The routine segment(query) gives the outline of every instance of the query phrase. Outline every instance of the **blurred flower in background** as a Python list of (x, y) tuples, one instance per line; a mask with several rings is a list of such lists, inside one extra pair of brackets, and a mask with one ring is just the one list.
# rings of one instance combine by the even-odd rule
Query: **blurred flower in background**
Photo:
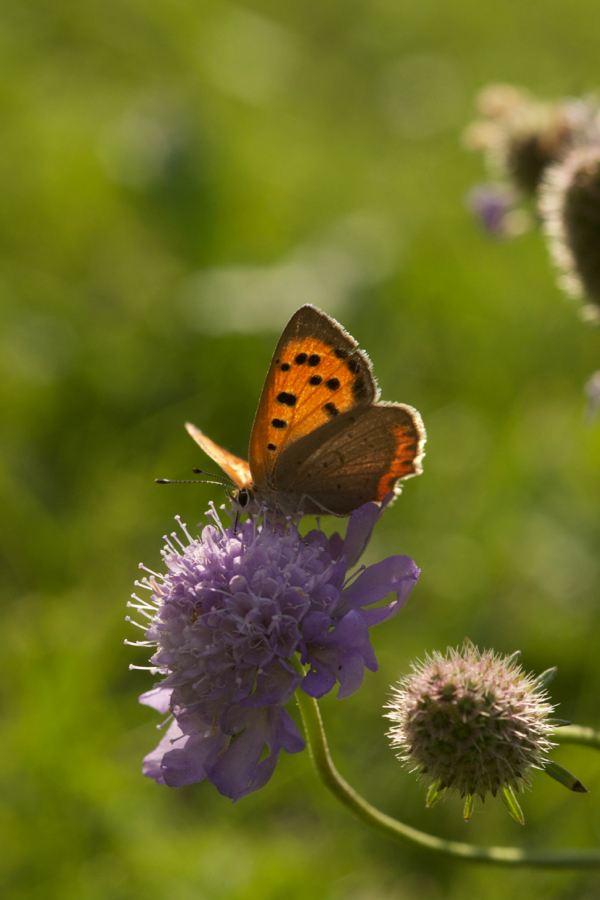
[(512, 185), (526, 197), (534, 196), (547, 167), (563, 158), (570, 149), (587, 142), (599, 133), (598, 109), (595, 100), (569, 98), (553, 103), (541, 102), (525, 89), (506, 84), (496, 84), (483, 89), (475, 100), (480, 117), (467, 128), (464, 137), (466, 147), (483, 153), (490, 175)]
[(475, 186), (467, 193), (466, 206), (480, 223), (485, 232), (494, 237), (501, 238), (513, 237), (526, 231), (530, 224), (530, 217), (525, 210), (517, 208), (518, 195), (508, 184), (494, 183)]
[(543, 227), (548, 240), (551, 257), (561, 273), (559, 283), (572, 296), (590, 301), (582, 310), (583, 319), (598, 322), (600, 316), (600, 137), (597, 142), (574, 150), (561, 162), (549, 167), (540, 188), (539, 208), (543, 219)]
[(559, 272), (558, 285), (571, 296), (585, 301), (580, 309), (580, 317), (587, 322), (600, 322), (600, 263), (598, 253), (600, 242), (600, 111), (596, 97), (566, 98), (552, 103), (539, 101), (525, 89), (505, 84), (487, 86), (477, 97), (476, 103), (480, 117), (467, 128), (464, 137), (466, 147), (483, 153), (489, 174), (497, 180), (493, 183), (471, 189), (466, 204), (488, 233), (496, 237), (510, 237), (525, 231), (534, 220), (527, 210), (528, 205), (541, 224), (548, 241), (550, 255)]

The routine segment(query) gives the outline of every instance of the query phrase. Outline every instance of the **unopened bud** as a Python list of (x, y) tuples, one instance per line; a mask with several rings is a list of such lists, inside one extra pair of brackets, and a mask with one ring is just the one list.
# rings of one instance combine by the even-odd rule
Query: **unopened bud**
[(388, 734), (400, 760), (432, 785), (428, 795), (428, 804), (435, 802), (442, 791), (457, 792), (465, 801), (465, 818), (470, 817), (475, 797), (500, 794), (514, 817), (523, 820), (515, 795), (530, 785), (533, 768), (544, 769), (549, 761), (547, 754), (553, 745), (548, 738), (554, 727), (547, 720), (554, 709), (535, 677), (524, 672), (514, 655), (505, 658), (489, 650), (481, 652), (468, 641), (461, 649), (448, 649), (445, 656), (437, 652), (412, 666), (413, 672), (403, 678), (395, 688), (386, 715), (393, 723)]

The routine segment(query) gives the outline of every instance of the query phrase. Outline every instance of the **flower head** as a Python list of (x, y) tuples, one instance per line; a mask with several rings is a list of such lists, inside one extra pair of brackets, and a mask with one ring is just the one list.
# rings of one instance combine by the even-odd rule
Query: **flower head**
[[(347, 577), (347, 570), (357, 563), (383, 507), (371, 502), (352, 513), (344, 541), (337, 533), (329, 539), (318, 529), (301, 538), (296, 525), (249, 518), (242, 525), (223, 527), (214, 508), (200, 538), (194, 539), (180, 522), (186, 540), (168, 539), (162, 555), (168, 571), (162, 575), (152, 573), (139, 584), (150, 592), (150, 601), (135, 599), (138, 610), (152, 620), (145, 638), (157, 648), (150, 662), (165, 678), (156, 688), (141, 696), (141, 702), (173, 715), (173, 721), (157, 748), (145, 758), (144, 774), (172, 787), (207, 779), (234, 801), (263, 786), (270, 778), (282, 749), (294, 754), (305, 746), (293, 720), (283, 707), (299, 687), (312, 697), (321, 697), (339, 683), (338, 698), (347, 697), (361, 685), (365, 666), (375, 672), (377, 665), (367, 628), (396, 614), (404, 604), (420, 573), (410, 558), (395, 555)], [(397, 595), (388, 605), (367, 609), (393, 592)]]
[(421, 663), (412, 666), (413, 672), (402, 679), (396, 687), (386, 715), (394, 723), (388, 734), (400, 760), (433, 783), (430, 798), (447, 789), (466, 798), (465, 815), (470, 815), (473, 799), (502, 791), (505, 799), (516, 804), (514, 792), (529, 787), (532, 769), (543, 768), (548, 763), (547, 752), (553, 747), (548, 738), (553, 726), (547, 720), (553, 709), (536, 679), (525, 673), (515, 660), (518, 654), (505, 658), (490, 650), (481, 652), (468, 641), (460, 650), (449, 649), (445, 655), (435, 652)]
[(508, 85), (490, 85), (482, 91), (476, 101), (481, 117), (468, 128), (465, 137), (466, 146), (484, 153), (489, 167), (495, 176), (505, 179), (526, 196), (533, 196), (547, 167), (563, 158), (573, 147), (586, 143), (599, 133), (597, 103), (590, 98), (578, 99), (567, 98), (553, 103), (542, 103), (524, 89)]
[(600, 238), (600, 141), (582, 148), (575, 150), (561, 163), (551, 167), (548, 171), (540, 191), (540, 209), (553, 260), (561, 272), (560, 285), (574, 297), (586, 296), (592, 304), (583, 309), (584, 318), (597, 320), (600, 315), (600, 259), (598, 253)]

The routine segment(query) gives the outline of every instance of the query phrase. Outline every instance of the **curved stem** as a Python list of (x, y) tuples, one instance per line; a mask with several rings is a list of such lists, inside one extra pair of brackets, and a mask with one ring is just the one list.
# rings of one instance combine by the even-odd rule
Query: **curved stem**
[[(379, 811), (360, 796), (338, 773), (330, 757), (320, 712), (316, 701), (298, 689), (296, 697), (302, 716), (311, 758), (318, 775), (326, 787), (364, 823), (395, 840), (407, 840), (427, 849), (465, 860), (513, 866), (562, 867), (600, 867), (600, 850), (590, 849), (584, 850), (528, 851), (513, 847), (480, 847), (466, 843), (442, 839), (413, 828)], [(592, 729), (580, 729), (576, 726), (566, 726), (560, 729), (561, 737), (566, 732), (575, 741), (575, 730), (592, 733)], [(597, 741), (587, 740), (591, 745), (600, 747), (600, 735), (595, 733)], [(584, 741), (581, 734), (577, 742)]]
[(574, 725), (558, 727), (553, 733), (553, 737), (561, 744), (565, 743), (576, 744), (587, 746), (600, 750), (600, 732), (588, 727)]

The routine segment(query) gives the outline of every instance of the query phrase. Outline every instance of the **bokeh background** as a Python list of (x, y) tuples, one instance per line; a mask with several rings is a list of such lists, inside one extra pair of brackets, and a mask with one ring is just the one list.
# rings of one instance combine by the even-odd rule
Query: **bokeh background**
[(599, 87), (600, 18), (591, 0), (454, 0), (308, 0), (233, 2), (222, 0), (22, 0), (2, 6), (0, 34), (1, 336), (2, 678), (0, 874), (4, 897), (72, 900), (295, 900), (440, 900), (444, 898), (596, 898), (600, 874), (474, 868), (389, 842), (354, 820), (319, 786), (306, 753), (282, 759), (269, 786), (234, 806), (206, 783), (171, 791), (140, 776), (141, 757), (158, 741), (157, 714), (136, 702), (154, 679), (128, 664), (145, 665), (144, 652), (122, 645), (137, 632), (123, 620), (140, 559), (154, 567), (176, 512), (191, 526), (222, 493), (212, 486), (155, 486), (154, 477), (190, 477), (191, 467), (208, 464), (182, 428), (188, 418), (232, 451), (244, 456), (259, 391), (279, 332), (295, 308), (309, 300), (340, 319), (371, 356), (385, 399), (406, 401), (421, 410), (429, 435), (424, 476), (412, 481), (378, 527), (368, 558), (407, 553), (422, 567), (421, 580), (401, 615), (372, 633), (381, 667), (350, 700), (321, 703), (334, 757), (342, 773), (373, 802), (415, 826), (460, 839), (532, 846), (594, 846), (600, 842), (600, 762), (590, 750), (558, 749), (554, 758), (576, 771), (593, 793), (573, 796), (542, 774), (523, 800), (526, 827), (513, 823), (500, 803), (488, 803), (465, 825), (458, 800), (424, 810), (424, 792), (397, 763), (387, 745), (382, 710), (391, 683), (423, 652), (471, 640), (506, 653), (521, 649), (526, 669), (560, 668), (552, 689), (562, 716), (583, 724), (600, 725), (598, 640), (600, 427), (585, 426), (582, 384), (600, 362), (600, 339), (556, 288), (542, 239), (535, 231), (508, 243), (488, 241), (464, 209), (465, 191), (484, 177), (481, 161), (462, 149), (459, 135), (472, 116), (472, 97), (487, 82), (512, 81), (550, 99)]

